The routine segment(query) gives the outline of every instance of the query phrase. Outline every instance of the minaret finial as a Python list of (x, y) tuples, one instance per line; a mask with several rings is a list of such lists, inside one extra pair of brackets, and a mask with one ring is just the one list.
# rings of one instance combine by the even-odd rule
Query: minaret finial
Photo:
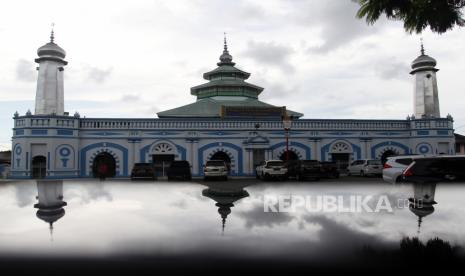
[(226, 220), (225, 216), (223, 219), (222, 217), (222, 235), (224, 235)]
[(422, 216), (421, 218), (419, 215), (418, 220), (417, 234), (419, 237), (421, 228), (422, 220)]
[(49, 224), (50, 239), (51, 242), (53, 242), (53, 224), (51, 221)]
[(227, 51), (228, 51), (227, 47), (227, 43), (226, 32), (224, 32), (224, 50)]
[(56, 24), (52, 23), (51, 25), (51, 29), (50, 42), (53, 43), (54, 43), (54, 25)]
[(423, 41), (423, 37), (420, 38), (421, 44), (421, 55), (425, 55), (425, 53)]

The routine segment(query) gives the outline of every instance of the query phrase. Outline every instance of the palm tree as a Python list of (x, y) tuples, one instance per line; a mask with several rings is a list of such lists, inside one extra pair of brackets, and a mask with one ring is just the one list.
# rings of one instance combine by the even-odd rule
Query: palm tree
[(361, 6), (357, 13), (358, 18), (365, 18), (368, 24), (374, 24), (383, 13), (388, 19), (397, 20), (402, 20), (404, 23), (404, 29), (410, 33), (415, 32), (420, 33), (429, 26), (432, 31), (441, 34), (451, 29), (457, 25), (461, 27), (465, 25), (465, 21), (462, 14), (462, 10), (465, 5), (465, 0), (354, 0)]

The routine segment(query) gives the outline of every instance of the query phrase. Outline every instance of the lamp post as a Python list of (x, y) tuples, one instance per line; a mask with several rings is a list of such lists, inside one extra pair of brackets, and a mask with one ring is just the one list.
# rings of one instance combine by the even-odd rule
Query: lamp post
[(286, 162), (289, 161), (289, 132), (291, 127), (292, 121), (292, 117), (288, 116), (287, 117), (287, 113), (284, 117), (283, 115), (283, 120), (282, 120), (285, 131), (286, 137)]

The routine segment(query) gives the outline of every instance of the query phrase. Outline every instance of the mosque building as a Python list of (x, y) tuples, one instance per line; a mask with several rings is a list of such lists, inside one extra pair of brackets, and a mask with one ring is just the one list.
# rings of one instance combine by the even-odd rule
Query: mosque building
[(414, 79), (414, 114), (402, 120), (350, 119), (304, 119), (302, 113), (289, 110), (284, 106), (275, 106), (259, 100), (260, 93), (267, 93), (263, 88), (246, 81), (251, 74), (236, 68), (225, 41), (224, 49), (216, 68), (203, 74), (206, 83), (192, 87), (190, 93), (197, 98), (193, 103), (157, 113), (159, 118), (82, 118), (78, 112), (71, 116), (64, 108), (64, 69), (67, 64), (65, 51), (54, 42), (53, 30), (50, 41), (37, 50), (38, 76), (34, 113), (29, 111), (24, 115), (14, 114), (11, 163), (11, 178), (38, 178), (55, 179), (96, 177), (96, 164), (106, 164), (110, 176), (124, 178), (129, 176), (134, 163), (152, 162), (161, 173), (172, 160), (187, 160), (192, 166), (192, 176), (202, 176), (205, 162), (211, 159), (223, 159), (230, 164), (231, 176), (254, 176), (256, 164), (264, 160), (275, 159), (312, 159), (337, 162), (342, 167), (356, 159), (386, 159), (389, 155), (408, 154), (455, 154), (453, 121), (452, 116), (440, 117), (436, 61), (421, 49), (421, 54), (412, 63), (412, 75)]

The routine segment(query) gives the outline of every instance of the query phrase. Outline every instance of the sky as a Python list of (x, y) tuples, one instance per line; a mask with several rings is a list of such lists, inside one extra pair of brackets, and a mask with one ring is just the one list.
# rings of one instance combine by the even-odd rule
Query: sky
[(439, 36), (427, 30), (420, 35), (405, 33), (401, 22), (382, 19), (370, 26), (355, 16), (359, 5), (350, 0), (238, 0), (234, 1), (220, 0), (56, 1), (51, 0), (33, 1), (18, 0), (3, 2), (0, 11), (0, 61), (0, 150), (10, 149), (14, 111), (25, 114), (29, 108), (33, 113), (37, 76), (36, 49), (49, 41), (52, 21), (55, 25), (55, 42), (67, 52), (66, 60), (70, 63), (65, 67), (65, 110), (72, 114), (77, 111), (85, 117), (124, 117), (155, 118), (157, 112), (194, 102), (196, 98), (190, 94), (190, 87), (205, 83), (202, 74), (215, 68), (223, 47), (223, 36), (226, 31), (230, 54), (237, 67), (251, 73), (249, 82), (266, 88), (259, 97), (263, 101), (303, 113), (305, 118), (402, 119), (413, 112), (413, 78), (410, 74), (410, 63), (420, 54), (420, 37), (424, 39), (426, 53), (437, 60), (440, 108), (442, 116), (453, 115), (458, 133), (465, 134), (465, 112), (463, 108), (463, 73), (465, 69), (465, 56), (463, 52), (465, 34), (463, 29), (455, 29)]

